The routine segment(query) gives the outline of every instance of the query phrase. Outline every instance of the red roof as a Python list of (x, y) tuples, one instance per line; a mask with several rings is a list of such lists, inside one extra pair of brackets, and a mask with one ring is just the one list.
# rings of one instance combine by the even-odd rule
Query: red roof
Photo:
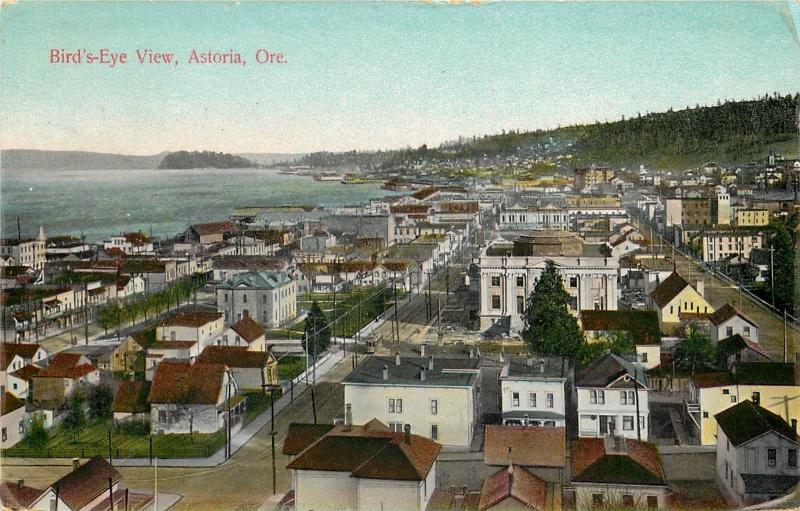
[(237, 231), (235, 225), (229, 221), (224, 221), (220, 222), (216, 222), (195, 224), (190, 227), (199, 235), (223, 234)]
[(69, 473), (50, 487), (59, 489), (59, 497), (72, 509), (80, 509), (102, 494), (108, 492), (109, 478), (115, 483), (122, 479), (121, 474), (104, 459), (100, 456), (95, 456), (83, 465)]
[(390, 207), (390, 212), (393, 214), (418, 214), (423, 215), (429, 213), (431, 206), (424, 204), (405, 204), (401, 205), (395, 205)]
[(5, 507), (13, 509), (28, 509), (34, 501), (41, 495), (42, 491), (25, 485), (21, 482), (3, 481), (0, 485), (0, 502)]
[(147, 398), (150, 390), (150, 382), (146, 381), (122, 381), (120, 384), (116, 394), (113, 400), (112, 407), (113, 412), (141, 413), (149, 411), (149, 406), (147, 402)]
[(734, 380), (733, 375), (729, 372), (716, 372), (712, 373), (698, 373), (691, 375), (691, 379), (695, 387), (700, 388), (707, 388), (732, 385), (734, 384)]
[(207, 346), (197, 359), (198, 362), (220, 364), (228, 366), (230, 368), (262, 368), (267, 367), (272, 357), (269, 352), (257, 351), (248, 351), (247, 347), (241, 346)]
[(92, 364), (80, 364), (80, 359), (84, 356), (78, 353), (64, 353), (63, 352), (55, 355), (47, 367), (38, 372), (35, 378), (61, 378), (78, 379), (97, 370)]
[(263, 326), (249, 316), (246, 316), (231, 326), (231, 329), (241, 336), (248, 343), (252, 342), (265, 335), (266, 332)]
[(157, 366), (148, 398), (148, 403), (213, 404), (217, 404), (222, 390), (225, 366), (219, 364), (197, 363), (193, 364), (181, 362), (165, 360)]
[(509, 461), (509, 451), (511, 451), (511, 460), (515, 465), (536, 466), (563, 467), (565, 463), (566, 436), (565, 427), (536, 427), (514, 426), (486, 425), (484, 436), (484, 462), (489, 465), (507, 465)]
[(38, 344), (34, 343), (2, 343), (0, 346), (0, 364), (5, 368), (10, 360), (16, 355), (28, 360), (32, 359), (37, 351), (42, 347)]
[[(654, 444), (631, 439), (606, 437), (608, 438), (580, 438), (571, 443), (571, 472), (573, 481), (606, 483), (611, 484), (665, 484), (665, 477), (659, 454)], [(613, 446), (619, 441), (619, 449)]]
[(728, 303), (709, 316), (710, 321), (716, 326), (718, 326), (728, 320), (738, 315), (751, 324), (756, 326), (756, 323), (750, 319), (740, 311)]
[(179, 312), (179, 313), (165, 320), (161, 324), (161, 326), (180, 326), (197, 328), (219, 319), (224, 315), (220, 312)]
[(14, 376), (23, 380), (29, 381), (33, 377), (37, 375), (43, 368), (33, 364), (26, 364), (26, 365), (10, 374), (10, 375)]
[(546, 498), (546, 482), (540, 478), (520, 467), (513, 466), (501, 470), (485, 480), (482, 490), (478, 507), (479, 511), (483, 511), (500, 503), (509, 497), (515, 499), (524, 505), (526, 509), (541, 511), (545, 510)]

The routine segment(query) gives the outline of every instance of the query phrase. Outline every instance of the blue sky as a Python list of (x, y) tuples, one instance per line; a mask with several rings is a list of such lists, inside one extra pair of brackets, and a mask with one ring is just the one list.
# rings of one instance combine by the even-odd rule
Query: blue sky
[[(715, 102), (720, 98), (747, 98), (775, 91), (800, 92), (800, 50), (796, 30), (799, 8), (784, 2), (534, 3), (429, 4), (397, 3), (52, 2), (21, 2), (0, 9), (0, 145), (5, 148), (71, 149), (142, 154), (181, 149), (207, 149), (235, 152), (287, 152), (385, 148), (438, 143), (458, 136), (499, 132), (503, 129), (536, 129)], [(132, 61), (137, 47), (174, 52), (180, 64), (163, 68), (132, 63), (112, 69), (97, 65), (56, 65), (48, 62), (50, 48), (126, 51)], [(246, 66), (205, 66), (188, 64), (190, 50), (240, 51)], [(285, 53), (287, 65), (257, 65), (253, 56), (258, 48)]]

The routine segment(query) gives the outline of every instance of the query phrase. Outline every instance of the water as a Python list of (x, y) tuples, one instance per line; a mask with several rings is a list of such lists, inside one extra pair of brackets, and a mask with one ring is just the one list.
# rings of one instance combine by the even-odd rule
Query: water
[(211, 169), (169, 170), (148, 169), (144, 170), (3, 170), (0, 174), (0, 208), (3, 236), (16, 236), (16, 215), (20, 217), (23, 236), (33, 236), (43, 224), (48, 236), (67, 234), (79, 235), (82, 230), (87, 240), (96, 241), (120, 232), (141, 230), (162, 237), (174, 235), (192, 224), (226, 219), (235, 207), (250, 206), (307, 205), (338, 206), (365, 203), (368, 199), (388, 194), (378, 183), (363, 185), (346, 185), (336, 182), (318, 182), (309, 177), (281, 174), (274, 170), (252, 169)]

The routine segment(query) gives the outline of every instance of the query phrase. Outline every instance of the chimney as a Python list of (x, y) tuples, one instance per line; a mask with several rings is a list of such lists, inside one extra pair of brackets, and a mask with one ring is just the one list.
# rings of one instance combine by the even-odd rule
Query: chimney
[(400, 366), (401, 364), (401, 360), (400, 353), (398, 352), (396, 352), (395, 360), (395, 364), (396, 366)]
[(433, 371), (434, 369), (434, 360), (433, 356), (430, 356), (428, 362), (428, 369), (429, 371)]
[(351, 430), (352, 422), (352, 416), (351, 403), (350, 405), (349, 403), (345, 405), (344, 430), (345, 431), (349, 431)]
[(382, 373), (382, 376), (383, 380), (388, 380), (389, 376), (389, 370), (387, 365), (384, 365)]
[(423, 381), (427, 380), (426, 379), (426, 371), (424, 367), (421, 370), (420, 376), (420, 380)]
[(405, 424), (403, 428), (404, 431), (403, 442), (409, 445), (411, 444), (411, 425), (409, 424)]
[(80, 459), (78, 458), (73, 458), (72, 461), (72, 465), (73, 471), (78, 469), (80, 465)]
[(543, 374), (545, 373), (545, 362), (544, 360), (540, 360), (539, 365), (539, 372)]
[(796, 436), (797, 434), (797, 419), (791, 419), (791, 426)]
[(24, 484), (24, 479), (18, 479), (17, 482), (17, 488), (18, 492), (21, 492), (22, 487)]
[(696, 285), (695, 287), (697, 291), (700, 295), (704, 297), (704, 282), (701, 278), (696, 281)]
[(425, 356), (426, 346), (427, 345), (423, 343), (420, 347), (420, 356), (424, 358)]

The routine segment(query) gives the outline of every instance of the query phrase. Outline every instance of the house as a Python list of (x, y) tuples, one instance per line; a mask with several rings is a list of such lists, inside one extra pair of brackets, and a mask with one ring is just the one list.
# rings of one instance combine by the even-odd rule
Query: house
[(738, 334), (737, 333), (718, 342), (717, 350), (720, 360), (724, 360), (725, 366), (729, 369), (740, 362), (766, 362), (770, 361), (770, 357), (760, 344)]
[(198, 341), (204, 348), (210, 339), (222, 331), (224, 327), (224, 315), (219, 312), (194, 311), (188, 312), (183, 311), (176, 314), (160, 323), (156, 329), (156, 340), (165, 341), (181, 340), (188, 341)]
[(479, 359), (432, 358), (402, 357), (398, 354), (394, 357), (369, 356), (344, 379), (344, 403), (352, 407), (353, 421), (363, 423), (375, 418), (388, 424), (393, 431), (400, 432), (406, 424), (429, 438), (449, 446), (469, 447), (475, 433), (481, 412), (479, 396), (480, 382)]
[(548, 502), (552, 505), (552, 488), (545, 481), (521, 467), (510, 465), (487, 478), (484, 482), (477, 507), (478, 511), (520, 509), (538, 511), (549, 509)]
[(607, 311), (586, 310), (581, 311), (580, 320), (581, 326), (589, 342), (604, 340), (614, 336), (628, 336), (634, 344), (638, 361), (648, 370), (660, 365), (661, 335), (657, 313), (653, 311), (627, 310)]
[(90, 362), (86, 356), (78, 353), (66, 353), (62, 352), (56, 354), (50, 361), (49, 365), (33, 376), (32, 387), (33, 401), (48, 405), (56, 405), (68, 397), (76, 390), (98, 384), (100, 379), (98, 370)]
[(49, 511), (53, 510), (70, 511), (92, 511), (97, 509), (124, 508), (125, 490), (121, 487), (122, 475), (101, 456), (95, 456), (81, 466), (76, 458), (73, 462), (74, 469), (46, 489), (31, 503), (30, 508), (34, 510)]
[(46, 263), (46, 239), (43, 228), (40, 227), (38, 236), (34, 239), (12, 238), (3, 238), (0, 242), (0, 256), (13, 258), (16, 265), (29, 267), (38, 270), (43, 269)]
[(566, 462), (566, 427), (520, 426), (507, 426), (486, 424), (484, 435), (484, 464), (491, 466), (507, 466), (511, 463), (524, 468), (539, 477), (549, 482), (561, 482)]
[(758, 343), (759, 339), (758, 334), (758, 325), (743, 313), (730, 304), (726, 304), (709, 316), (709, 321), (711, 325), (710, 334), (711, 339), (715, 344), (724, 339), (732, 336), (738, 334), (755, 342)]
[(147, 381), (134, 380), (136, 381), (124, 381), (120, 382), (112, 403), (113, 419), (118, 422), (129, 420), (150, 420), (150, 406), (147, 400), (151, 387), (151, 383)]
[(237, 387), (240, 391), (250, 390), (265, 391), (265, 385), (277, 386), (279, 384), (277, 374), (277, 361), (270, 351), (253, 351), (244, 346), (211, 346), (205, 347), (205, 349), (196, 360), (200, 363), (219, 364), (227, 366), (235, 375)]
[(27, 365), (35, 364), (40, 366), (46, 364), (47, 360), (47, 353), (39, 344), (33, 343), (11, 343), (5, 342), (0, 345), (0, 393), (9, 390), (18, 397), (24, 398), (27, 391), (27, 385), (23, 388), (19, 379), (9, 382), (9, 375), (21, 369)]
[(800, 480), (798, 469), (798, 450), (797, 419), (793, 419), (791, 427), (782, 417), (748, 400), (745, 400), (715, 415), (718, 426), (716, 457), (717, 486), (728, 504), (739, 508), (774, 499), (789, 492)]
[(219, 346), (241, 346), (251, 351), (267, 351), (266, 334), (266, 329), (257, 321), (250, 316), (245, 316), (232, 325), (214, 340), (211, 344)]
[(658, 285), (648, 297), (648, 308), (657, 312), (662, 332), (668, 332), (675, 329), (680, 323), (680, 313), (695, 313), (710, 314), (714, 312), (714, 308), (704, 297), (704, 282), (698, 279), (696, 287), (691, 286), (679, 273), (673, 272), (670, 276)]
[[(411, 432), (411, 427), (406, 424), (402, 432), (391, 431), (379, 421), (372, 420), (362, 426), (352, 425), (347, 418), (344, 424), (336, 426), (316, 439), (317, 431), (313, 434), (291, 427), (284, 446), (283, 453), (294, 457), (287, 467), (292, 473), (292, 488), (294, 495), (294, 507), (295, 511), (354, 509), (373, 511), (388, 509), (400, 511), (422, 511), (426, 509), (436, 486), (436, 460), (442, 445)], [(303, 433), (301, 438), (294, 438), (298, 432)]]
[(576, 376), (577, 407), (580, 437), (601, 437), (614, 435), (643, 440), (648, 438), (649, 424), (648, 388), (644, 368), (639, 364), (628, 361), (612, 353), (608, 353), (591, 364)]
[(214, 433), (226, 426), (229, 408), (232, 426), (242, 418), (244, 398), (236, 395), (236, 383), (223, 364), (190, 363), (170, 360), (165, 360), (157, 366), (147, 401), (151, 407), (151, 429), (153, 434), (192, 433)]
[(699, 244), (700, 254), (704, 262), (717, 262), (736, 255), (749, 259), (752, 249), (760, 249), (764, 246), (762, 231), (755, 231), (751, 229), (734, 231), (726, 230), (707, 230), (703, 231), (692, 241), (695, 245)]
[(103, 248), (107, 250), (113, 248), (120, 250), (126, 255), (145, 254), (152, 254), (154, 250), (154, 246), (152, 240), (146, 235), (140, 232), (130, 232), (110, 237), (110, 239), (103, 241)]
[(579, 438), (571, 443), (571, 479), (575, 494), (576, 509), (579, 511), (600, 508), (635, 508), (666, 509), (666, 496), (669, 492), (658, 450), (654, 444), (623, 437), (614, 436), (602, 438)]
[(33, 364), (28, 364), (19, 369), (7, 375), (7, 386), (6, 390), (21, 399), (26, 400), (28, 399), (33, 379), (43, 368)]
[(27, 510), (31, 509), (31, 504), (41, 495), (42, 490), (31, 487), (24, 484), (24, 479), (14, 481), (4, 481), (0, 482), (0, 503), (4, 509), (17, 510)]
[(239, 274), (216, 286), (216, 299), (218, 308), (224, 312), (226, 321), (230, 323), (238, 321), (244, 317), (251, 316), (267, 327), (277, 327), (295, 318), (297, 314), (297, 283), (287, 272), (262, 270), (248, 272)]
[(0, 447), (5, 448), (13, 446), (23, 439), (25, 428), (25, 403), (12, 394), (6, 391), (0, 395), (0, 408), (1, 412), (0, 421)]
[(567, 383), (570, 379), (571, 369), (568, 359), (560, 357), (530, 357), (526, 359), (510, 356), (504, 364), (500, 373), (502, 424), (512, 425), (564, 427), (566, 418)]
[(188, 230), (186, 236), (187, 241), (199, 243), (202, 245), (209, 245), (217, 243), (221, 243), (228, 237), (236, 233), (238, 228), (230, 221), (222, 221), (220, 222), (204, 223), (192, 225)]
[(141, 372), (145, 370), (144, 359), (147, 347), (154, 342), (156, 338), (154, 329), (149, 329), (141, 330), (127, 335), (119, 344), (114, 347), (111, 358), (111, 370), (115, 372), (132, 373)]
[(717, 422), (713, 416), (746, 399), (780, 416), (787, 421), (800, 418), (800, 387), (797, 380), (796, 365), (791, 363), (771, 362), (740, 362), (727, 371), (708, 373), (697, 373), (691, 376), (689, 383), (690, 398), (686, 404), (688, 413), (696, 430), (695, 434), (701, 445), (715, 445), (717, 440)]

